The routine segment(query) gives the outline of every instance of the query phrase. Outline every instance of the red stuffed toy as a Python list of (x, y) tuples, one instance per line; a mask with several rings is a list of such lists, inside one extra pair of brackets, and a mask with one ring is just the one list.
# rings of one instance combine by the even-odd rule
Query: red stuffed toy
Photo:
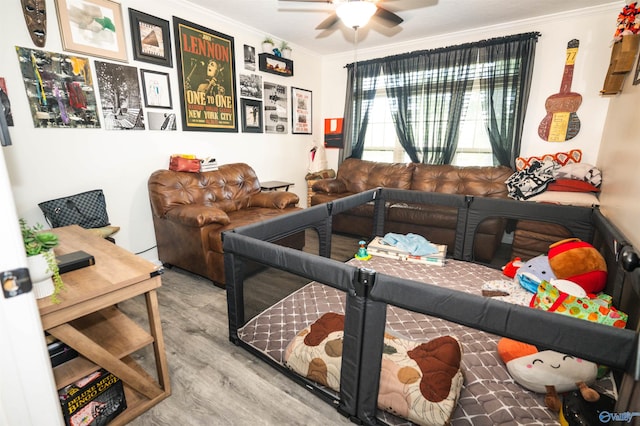
[(548, 254), (549, 263), (552, 270), (558, 279), (563, 279), (571, 281), (581, 286), (589, 294), (595, 295), (600, 292), (605, 288), (607, 279), (607, 267), (604, 259), (597, 249), (590, 244), (582, 241), (577, 238), (571, 238), (556, 242), (550, 246)]

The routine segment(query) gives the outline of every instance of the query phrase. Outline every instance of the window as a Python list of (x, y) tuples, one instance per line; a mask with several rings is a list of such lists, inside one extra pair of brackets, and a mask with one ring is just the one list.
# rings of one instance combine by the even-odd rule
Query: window
[[(488, 166), (493, 165), (493, 155), (487, 131), (485, 126), (486, 114), (481, 106), (485, 95), (480, 88), (480, 80), (474, 77), (473, 88), (465, 97), (457, 149), (452, 164), (463, 166)], [(372, 161), (391, 162), (410, 162), (411, 160), (399, 142), (391, 113), (391, 106), (386, 94), (384, 76), (378, 77), (376, 94), (370, 114), (364, 146), (363, 159)], [(419, 100), (413, 98), (414, 108), (419, 113), (412, 117), (414, 121), (424, 120), (426, 113)], [(414, 126), (418, 129), (424, 129), (429, 123), (429, 119), (422, 125)], [(419, 138), (424, 135), (415, 135)], [(435, 122), (432, 117), (431, 123)]]

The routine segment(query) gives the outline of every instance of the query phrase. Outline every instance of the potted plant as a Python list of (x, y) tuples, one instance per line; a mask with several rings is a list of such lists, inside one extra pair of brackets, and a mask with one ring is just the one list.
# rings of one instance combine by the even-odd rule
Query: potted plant
[(280, 45), (280, 51), (282, 55), (282, 57), (289, 59), (290, 59), (292, 50), (287, 41), (282, 41)]
[(264, 40), (262, 42), (262, 49), (264, 53), (273, 53), (273, 50), (275, 46), (275, 44), (272, 38), (268, 36), (266, 36)]
[(58, 295), (64, 285), (59, 273), (59, 269), (53, 249), (59, 242), (57, 236), (51, 232), (43, 231), (42, 225), (29, 226), (25, 219), (20, 219), (20, 226), (28, 264), (29, 271), (33, 286), (34, 293), (37, 298), (42, 298), (51, 295), (54, 303), (59, 303)]

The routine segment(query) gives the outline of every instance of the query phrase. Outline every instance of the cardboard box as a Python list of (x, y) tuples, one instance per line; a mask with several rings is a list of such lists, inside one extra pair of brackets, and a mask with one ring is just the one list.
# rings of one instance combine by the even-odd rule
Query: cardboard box
[(66, 426), (90, 425), (95, 426), (105, 425), (127, 408), (122, 381), (118, 378), (104, 369), (101, 369), (58, 391)]

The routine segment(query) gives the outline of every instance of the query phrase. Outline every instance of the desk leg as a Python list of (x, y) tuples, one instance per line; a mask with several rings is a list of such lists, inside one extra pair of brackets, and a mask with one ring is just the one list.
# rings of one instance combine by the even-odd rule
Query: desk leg
[(154, 383), (150, 381), (146, 378), (107, 351), (85, 335), (77, 330), (69, 324), (63, 324), (47, 330), (49, 333), (74, 349), (81, 355), (115, 375), (128, 385), (148, 398), (153, 399), (163, 394), (163, 390)]
[(155, 356), (158, 380), (160, 385), (168, 395), (170, 392), (170, 383), (164, 342), (159, 311), (159, 304), (156, 290), (151, 290), (145, 294), (148, 316), (150, 329), (150, 333), (154, 339), (153, 347)]

